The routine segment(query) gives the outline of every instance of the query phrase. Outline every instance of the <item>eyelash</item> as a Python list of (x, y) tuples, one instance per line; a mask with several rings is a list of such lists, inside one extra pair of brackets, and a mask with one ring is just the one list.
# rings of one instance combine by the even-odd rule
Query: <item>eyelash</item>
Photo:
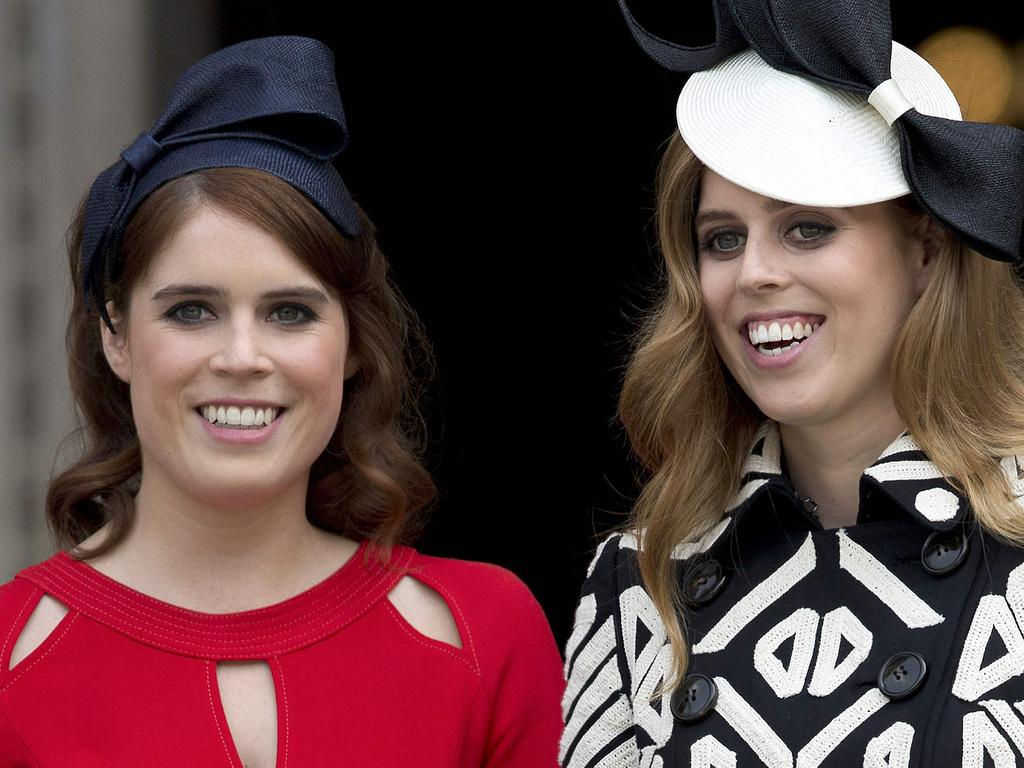
[[(204, 320), (186, 320), (179, 315), (180, 311), (186, 308), (198, 307), (212, 314), (212, 310), (205, 304), (197, 302), (183, 302), (172, 307), (164, 314), (164, 318), (174, 324), (189, 327), (199, 325)], [(296, 304), (282, 304), (276, 306), (271, 314), (278, 312), (283, 309), (296, 309), (305, 316), (295, 321), (282, 321), (281, 325), (295, 327), (308, 325), (320, 319), (313, 311), (304, 305)]]
[[(815, 221), (804, 221), (796, 223), (786, 230), (787, 234), (793, 230), (805, 227), (819, 229), (821, 233), (816, 237), (805, 240), (796, 240), (797, 247), (806, 248), (814, 248), (816, 243), (826, 237), (834, 231), (836, 227)], [(741, 237), (746, 237), (733, 229), (722, 228), (708, 233), (698, 244), (698, 254), (709, 252), (719, 254), (731, 254), (741, 246), (727, 250), (714, 249), (713, 244), (716, 238), (725, 234), (735, 234)]]

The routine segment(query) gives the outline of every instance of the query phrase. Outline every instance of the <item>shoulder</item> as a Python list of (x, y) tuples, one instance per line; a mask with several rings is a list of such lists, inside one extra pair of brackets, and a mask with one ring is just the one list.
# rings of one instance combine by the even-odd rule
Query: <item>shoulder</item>
[(417, 554), (410, 565), (410, 575), (437, 591), (445, 601), (457, 624), (464, 649), (475, 659), (482, 675), (494, 674), (517, 658), (528, 659), (532, 657), (539, 666), (560, 670), (561, 660), (549, 625), (543, 610), (526, 584), (510, 570), (493, 564)]
[(37, 564), (25, 568), (9, 581), (0, 585), (0, 628), (4, 628), (0, 635), (0, 644), (7, 627), (13, 623), (17, 623), (27, 615), (44, 592), (36, 582), (37, 574), (48, 572), (57, 555), (54, 556)]
[(459, 621), (467, 623), (470, 629), (477, 627), (482, 631), (495, 625), (502, 626), (515, 621), (515, 617), (543, 618), (543, 611), (527, 585), (512, 571), (494, 564), (425, 555), (416, 552), (409, 569), (410, 574), (438, 592), (445, 600)]
[(30, 582), (21, 578), (15, 578), (0, 586), (0, 644), (3, 640), (3, 635), (7, 633), (7, 628), (18, 621), (21, 616), (29, 611), (34, 598), (38, 598), (40, 590)]

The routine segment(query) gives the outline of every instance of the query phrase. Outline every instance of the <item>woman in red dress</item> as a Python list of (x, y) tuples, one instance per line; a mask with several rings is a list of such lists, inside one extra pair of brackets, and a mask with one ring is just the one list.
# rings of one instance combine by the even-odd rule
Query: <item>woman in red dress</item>
[(161, 117), (96, 180), (73, 225), (69, 251), (75, 300), (68, 330), (71, 384), (83, 423), (84, 454), (51, 483), (46, 512), (62, 551), (0, 587), (0, 766), (136, 766), (542, 766), (556, 763), (562, 664), (541, 609), (517, 577), (495, 566), (423, 556), (405, 544), (435, 491), (408, 426), (412, 412), (408, 340), (417, 338), (415, 319), (392, 286), (372, 228), (331, 163), (347, 139), (330, 50), (315, 40), (289, 37), (254, 40), (221, 50), (193, 66), (179, 81)]

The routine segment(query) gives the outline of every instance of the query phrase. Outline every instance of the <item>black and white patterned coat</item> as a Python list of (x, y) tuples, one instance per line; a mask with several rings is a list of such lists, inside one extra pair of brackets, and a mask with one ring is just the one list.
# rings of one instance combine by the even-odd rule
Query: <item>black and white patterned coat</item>
[[(693, 603), (685, 616), (692, 663), (676, 697), (654, 696), (671, 659), (663, 626), (639, 578), (635, 536), (615, 533), (601, 544), (584, 584), (566, 659), (565, 728), (559, 757), (565, 767), (718, 768), (768, 767), (1008, 768), (1024, 762), (1024, 550), (995, 540), (973, 523), (966, 501), (947, 483), (909, 435), (899, 437), (861, 477), (858, 525), (826, 531), (804, 507), (781, 470), (778, 427), (770, 421), (760, 428), (743, 470), (742, 486), (725, 519), (699, 539), (678, 545), (675, 554), (683, 587)], [(1016, 496), (1024, 496), (1019, 459), (1001, 461)]]

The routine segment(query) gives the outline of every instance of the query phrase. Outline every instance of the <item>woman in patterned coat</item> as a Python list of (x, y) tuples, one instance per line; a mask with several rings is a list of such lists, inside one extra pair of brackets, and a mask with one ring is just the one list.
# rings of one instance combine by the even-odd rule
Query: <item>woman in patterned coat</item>
[(694, 71), (678, 100), (679, 133), (664, 152), (657, 183), (658, 236), (666, 275), (663, 297), (643, 324), (626, 376), (619, 410), (634, 449), (651, 472), (626, 529), (603, 540), (587, 575), (567, 651), (562, 765), (731, 768), (738, 766), (1013, 766), (1024, 760), (1024, 548), (1024, 300), (1012, 263), (1020, 258), (1024, 199), (1024, 134), (1012, 128), (961, 121), (955, 98), (931, 66), (892, 40), (884, 3), (718, 2), (718, 43), (692, 50), (650, 36), (622, 9), (643, 50), (675, 71)]

